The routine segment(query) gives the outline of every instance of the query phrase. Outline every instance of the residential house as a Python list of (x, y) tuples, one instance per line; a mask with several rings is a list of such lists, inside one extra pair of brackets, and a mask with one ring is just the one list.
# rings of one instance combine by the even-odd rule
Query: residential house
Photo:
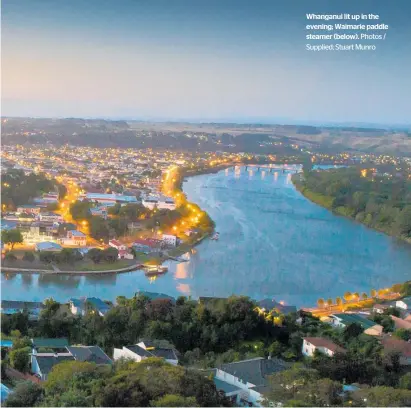
[(345, 349), (339, 346), (332, 341), (326, 338), (320, 337), (304, 337), (303, 340), (302, 350), (302, 354), (309, 357), (312, 357), (316, 351), (331, 357), (336, 353), (342, 353), (346, 351)]
[(87, 241), (87, 237), (86, 236), (83, 232), (76, 230), (69, 230), (66, 237), (60, 240), (62, 244), (71, 246), (82, 247), (86, 246)]
[(3, 403), (4, 403), (8, 396), (12, 391), (8, 387), (1, 383), (0, 386), (0, 402)]
[(377, 324), (373, 326), (365, 330), (364, 329), (364, 334), (375, 336), (382, 336), (384, 331), (383, 326)]
[(376, 313), (383, 314), (386, 310), (390, 308), (392, 306), (389, 304), (375, 304), (373, 307), (373, 312)]
[(408, 341), (401, 340), (391, 336), (385, 336), (380, 340), (383, 347), (384, 353), (389, 354), (394, 353), (398, 353), (400, 357), (400, 364), (406, 366), (411, 366), (411, 343), (407, 342)]
[(41, 251), (54, 252), (59, 252), (63, 249), (62, 246), (54, 242), (46, 241), (44, 242), (36, 243), (35, 246), (35, 250), (39, 252)]
[(69, 301), (69, 306), (70, 310), (73, 315), (85, 315), (86, 313), (86, 307), (84, 299), (71, 298)]
[(153, 357), (157, 357), (162, 358), (167, 362), (173, 365), (178, 365), (178, 359), (177, 352), (173, 347), (158, 346), (159, 342), (153, 341), (140, 341), (139, 343), (134, 345), (125, 346), (124, 345), (122, 349), (114, 348), (113, 357), (115, 361), (122, 358), (131, 359), (137, 362), (139, 362), (147, 358)]
[(119, 251), (123, 251), (127, 250), (127, 246), (119, 241), (115, 239), (113, 239), (109, 241), (109, 246), (115, 248)]
[(112, 364), (112, 360), (106, 355), (100, 347), (96, 346), (66, 346), (64, 352), (44, 353), (33, 352), (31, 356), (31, 371), (43, 381), (47, 380), (47, 377), (54, 366), (65, 361), (72, 361), (91, 362), (99, 365)]
[(140, 296), (144, 296), (150, 299), (150, 300), (165, 299), (169, 300), (171, 303), (175, 304), (175, 298), (172, 297), (168, 295), (161, 293), (150, 292), (142, 291), (137, 291), (139, 292), (135, 292), (135, 297)]
[(398, 317), (394, 316), (391, 316), (391, 319), (394, 321), (395, 329), (402, 329), (411, 330), (411, 319), (405, 320), (407, 319), (402, 319)]
[(147, 254), (149, 253), (158, 251), (158, 247), (157, 243), (152, 241), (153, 240), (145, 239), (137, 239), (132, 245), (133, 248), (138, 252), (143, 252)]
[(376, 325), (376, 323), (360, 315), (356, 314), (343, 313), (333, 314), (329, 316), (332, 320), (332, 325), (336, 327), (344, 328), (350, 324), (354, 323), (358, 324), (365, 330), (370, 328)]
[(258, 356), (257, 358), (224, 364), (212, 371), (213, 379), (217, 389), (225, 393), (225, 395), (231, 399), (235, 406), (261, 406), (264, 394), (267, 390), (268, 380), (268, 376), (286, 369), (287, 365), (284, 361), (277, 359), (266, 359)]
[(43, 381), (46, 381), (49, 374), (54, 366), (64, 361), (68, 361), (75, 360), (73, 356), (68, 352), (64, 353), (47, 353), (31, 354), (31, 371)]
[(27, 311), (29, 315), (29, 320), (37, 320), (39, 317), (41, 312), (44, 307), (44, 304), (40, 302), (31, 302), (19, 301), (1, 300), (1, 313), (3, 314), (10, 315)]
[(396, 301), (396, 307), (397, 307), (408, 312), (410, 312), (411, 310), (411, 297), (407, 297), (400, 300)]
[(88, 309), (97, 312), (100, 316), (104, 316), (112, 307), (99, 298), (93, 297), (83, 297), (81, 298), (71, 298), (69, 301), (69, 305), (71, 313), (75, 315), (85, 315)]
[(38, 349), (44, 348), (49, 349), (65, 349), (69, 344), (68, 339), (66, 338), (32, 338), (31, 340), (33, 352), (35, 353)]
[(134, 259), (134, 255), (127, 249), (125, 250), (119, 250), (118, 253), (118, 259), (130, 259), (128, 260)]
[(100, 364), (113, 364), (112, 360), (108, 357), (100, 347), (96, 346), (84, 346), (81, 345), (77, 346), (69, 346), (65, 348), (72, 354), (76, 361), (89, 362)]

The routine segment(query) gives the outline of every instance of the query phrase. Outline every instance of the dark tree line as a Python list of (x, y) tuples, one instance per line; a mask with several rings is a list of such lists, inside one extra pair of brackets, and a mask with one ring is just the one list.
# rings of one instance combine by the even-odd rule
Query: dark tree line
[[(323, 171), (309, 171), (304, 173), (303, 188), (315, 193), (332, 199), (331, 208), (341, 214), (352, 218), (369, 226), (386, 232), (390, 234), (410, 238), (411, 234), (411, 182), (404, 177), (384, 177), (375, 175), (368, 169), (362, 169), (354, 167)], [(325, 199), (323, 204), (329, 207)]]

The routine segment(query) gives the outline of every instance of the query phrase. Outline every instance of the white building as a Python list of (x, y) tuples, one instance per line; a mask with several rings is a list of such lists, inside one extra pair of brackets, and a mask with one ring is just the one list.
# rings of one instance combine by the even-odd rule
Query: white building
[(171, 348), (157, 347), (150, 341), (142, 341), (135, 345), (125, 346), (121, 349), (114, 348), (113, 359), (116, 360), (123, 358), (130, 359), (134, 361), (139, 362), (147, 358), (154, 357), (158, 357), (162, 358), (167, 362), (173, 365), (178, 366), (178, 358), (175, 349)]
[(341, 347), (335, 344), (335, 343), (328, 339), (320, 337), (304, 337), (303, 340), (302, 350), (302, 354), (311, 358), (314, 354), (316, 350), (317, 351), (330, 357), (331, 357), (337, 352), (343, 352), (346, 350)]
[(115, 248), (119, 251), (125, 251), (127, 250), (127, 246), (119, 241), (115, 239), (113, 239), (109, 241), (109, 246)]
[(60, 240), (61, 244), (66, 245), (73, 246), (77, 246), (81, 247), (82, 246), (86, 246), (87, 240), (87, 238), (85, 234), (80, 231), (76, 230), (69, 230), (66, 237)]
[(58, 214), (52, 212), (48, 212), (46, 213), (41, 213), (38, 215), (38, 219), (39, 221), (50, 222), (63, 222), (64, 220), (62, 216)]
[(143, 206), (151, 210), (155, 208), (161, 209), (174, 210), (176, 207), (175, 202), (172, 198), (163, 196), (156, 196), (150, 195), (152, 196), (147, 196), (142, 199), (142, 202)]
[(177, 244), (177, 237), (174, 235), (167, 234), (163, 234), (162, 239), (163, 242), (168, 246), (174, 246), (174, 248)]
[(266, 390), (268, 382), (268, 376), (286, 369), (284, 361), (276, 359), (265, 359), (261, 357), (257, 358), (224, 364), (220, 367), (213, 370), (213, 380), (216, 386), (217, 390), (222, 391), (234, 404), (234, 406), (262, 406), (263, 402), (265, 398), (263, 392)]
[(400, 308), (404, 310), (411, 310), (411, 297), (407, 297), (400, 300), (396, 301), (396, 307)]

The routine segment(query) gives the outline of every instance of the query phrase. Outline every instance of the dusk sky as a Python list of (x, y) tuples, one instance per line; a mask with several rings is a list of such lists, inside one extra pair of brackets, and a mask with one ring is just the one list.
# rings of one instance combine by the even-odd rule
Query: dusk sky
[[(392, 124), (410, 123), (411, 63), (411, 0), (405, 0), (266, 0), (67, 0), (2, 0), (2, 116), (83, 117), (123, 117), (139, 119), (260, 121), (370, 122)], [(305, 50), (305, 13), (332, 14), (345, 12), (380, 14), (379, 22), (390, 25), (385, 41), (367, 42), (377, 45), (377, 51), (349, 52), (310, 52)]]

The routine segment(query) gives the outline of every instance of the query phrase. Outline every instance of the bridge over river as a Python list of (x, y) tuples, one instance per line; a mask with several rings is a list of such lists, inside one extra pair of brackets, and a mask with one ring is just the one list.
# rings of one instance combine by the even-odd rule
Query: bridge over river
[(280, 171), (284, 173), (288, 172), (297, 173), (302, 171), (302, 165), (285, 165), (287, 164), (281, 165), (268, 164), (262, 165), (252, 164), (250, 165), (246, 165), (245, 167), (246, 171), (250, 170), (263, 171), (267, 171), (271, 173)]

